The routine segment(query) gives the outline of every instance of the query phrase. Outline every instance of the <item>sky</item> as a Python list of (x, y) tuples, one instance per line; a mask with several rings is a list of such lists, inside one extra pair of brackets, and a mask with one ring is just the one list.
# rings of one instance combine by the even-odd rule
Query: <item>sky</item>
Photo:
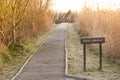
[(59, 11), (64, 11), (62, 12), (66, 11), (71, 10), (69, 9), (74, 10), (79, 10), (83, 7), (84, 1), (85, 0), (56, 0), (54, 3), (54, 7), (53, 5), (54, 8), (52, 9)]
[(100, 9), (103, 9), (110, 8), (114, 10), (120, 8), (120, 0), (54, 0), (53, 4), (54, 2), (53, 6), (53, 10), (58, 11), (67, 12), (65, 11), (71, 10), (69, 9), (76, 11), (80, 11), (84, 6), (86, 2), (86, 5), (92, 7), (93, 9), (97, 9), (95, 8), (99, 6)]

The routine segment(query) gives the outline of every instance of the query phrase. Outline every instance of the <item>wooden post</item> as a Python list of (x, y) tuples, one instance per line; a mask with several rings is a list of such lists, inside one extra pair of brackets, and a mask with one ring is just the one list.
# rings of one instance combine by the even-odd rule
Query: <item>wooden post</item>
[(83, 37), (85, 38), (81, 38), (81, 44), (83, 44), (83, 58), (84, 62), (83, 63), (84, 70), (86, 73), (86, 44), (99, 44), (100, 52), (100, 61), (99, 64), (100, 62), (100, 67), (99, 68), (101, 72), (102, 70), (102, 54), (103, 56), (102, 49), (102, 43), (105, 43), (105, 38), (103, 37), (99, 37), (91, 38)]
[(84, 60), (84, 65), (83, 63), (84, 67), (84, 71), (86, 72), (86, 44), (83, 45), (84, 47), (83, 46), (84, 50), (84, 58), (83, 56)]
[(100, 50), (100, 71), (102, 71), (102, 54), (103, 56), (102, 51), (102, 44), (100, 42), (99, 46)]

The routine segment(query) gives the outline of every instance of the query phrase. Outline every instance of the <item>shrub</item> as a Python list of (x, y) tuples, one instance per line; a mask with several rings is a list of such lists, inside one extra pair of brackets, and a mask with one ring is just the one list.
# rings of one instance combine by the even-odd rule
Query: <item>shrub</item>
[(8, 51), (2, 50), (4, 51), (0, 51), (0, 53), (1, 59), (0, 57), (1, 61), (2, 61), (6, 63), (7, 62), (11, 61), (11, 56)]

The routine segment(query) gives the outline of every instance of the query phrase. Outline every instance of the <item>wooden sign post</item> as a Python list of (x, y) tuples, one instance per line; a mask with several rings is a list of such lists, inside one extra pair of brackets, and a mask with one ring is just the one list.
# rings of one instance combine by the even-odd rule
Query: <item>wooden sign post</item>
[(102, 72), (102, 53), (103, 55), (102, 50), (102, 43), (105, 43), (105, 38), (103, 37), (98, 37), (92, 38), (84, 37), (82, 38), (81, 39), (81, 44), (83, 44), (83, 49), (84, 53), (83, 51), (84, 55), (84, 58), (83, 56), (84, 61), (83, 66), (84, 64), (84, 71), (86, 71), (86, 44), (99, 44), (100, 56), (100, 69)]

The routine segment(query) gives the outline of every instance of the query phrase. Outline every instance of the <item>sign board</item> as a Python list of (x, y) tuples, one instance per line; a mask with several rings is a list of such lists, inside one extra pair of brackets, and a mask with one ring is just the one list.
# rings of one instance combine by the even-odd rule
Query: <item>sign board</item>
[(81, 43), (84, 44), (93, 44), (96, 43), (94, 44), (99, 43), (105, 43), (105, 38), (103, 37), (99, 37), (91, 38), (87, 38), (83, 37), (85, 38), (81, 38)]
[(81, 39), (81, 44), (83, 44), (83, 52), (84, 58), (83, 56), (84, 61), (83, 66), (84, 64), (84, 71), (86, 71), (86, 44), (99, 44), (100, 58), (100, 69), (102, 72), (102, 53), (103, 55), (102, 50), (102, 43), (105, 43), (105, 38), (103, 37), (94, 37), (90, 38), (88, 37), (84, 37), (82, 38)]

